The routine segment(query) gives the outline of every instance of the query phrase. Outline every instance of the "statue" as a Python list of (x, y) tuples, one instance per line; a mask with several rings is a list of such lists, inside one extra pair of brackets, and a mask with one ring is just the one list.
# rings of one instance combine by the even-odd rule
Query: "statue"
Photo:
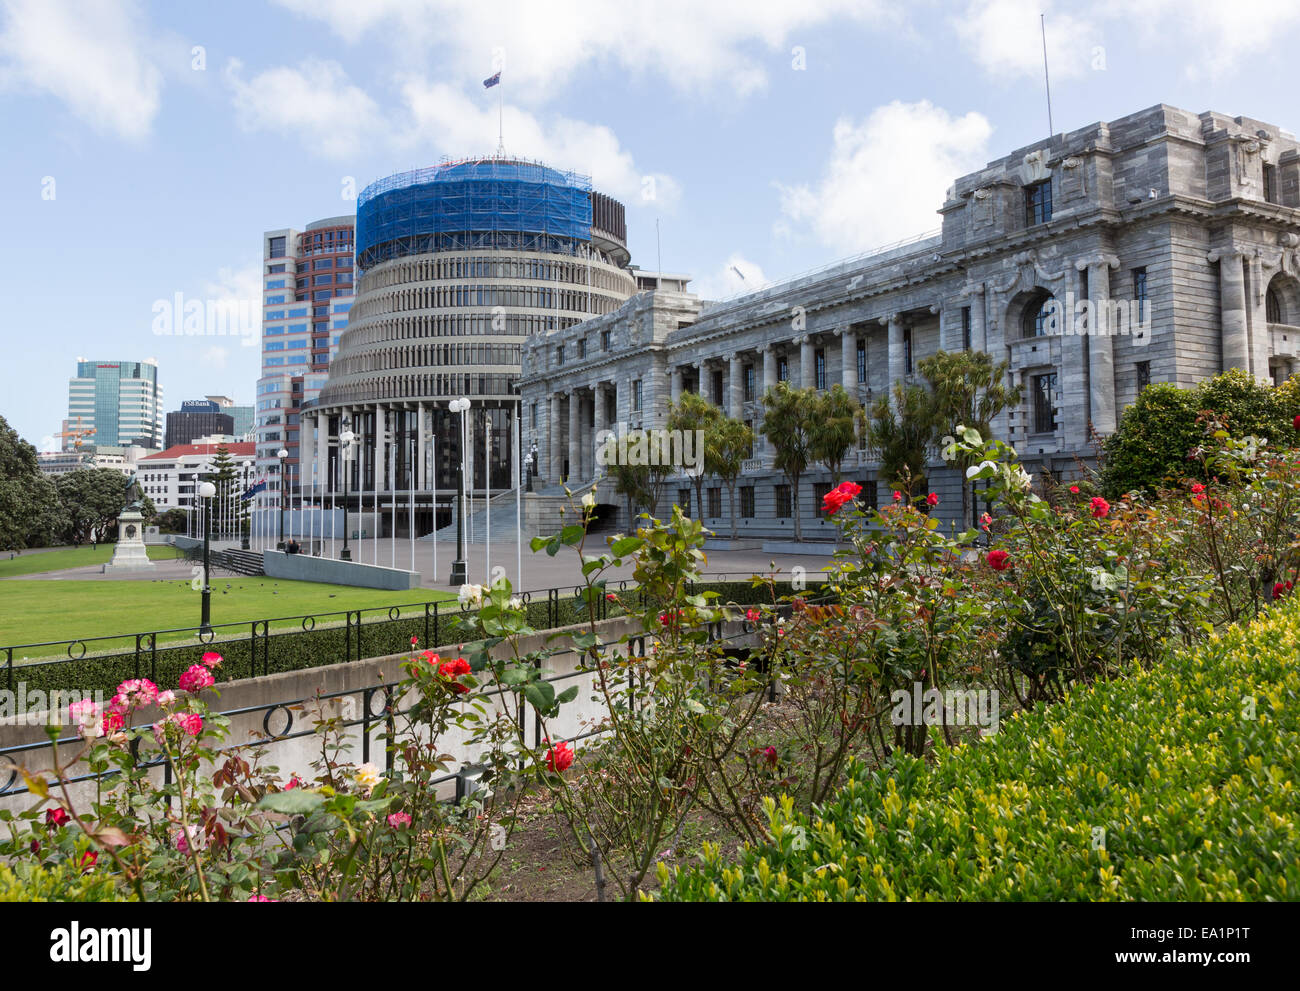
[(129, 511), (140, 511), (146, 497), (137, 479), (137, 475), (133, 473), (127, 482), (124, 493), (125, 509)]

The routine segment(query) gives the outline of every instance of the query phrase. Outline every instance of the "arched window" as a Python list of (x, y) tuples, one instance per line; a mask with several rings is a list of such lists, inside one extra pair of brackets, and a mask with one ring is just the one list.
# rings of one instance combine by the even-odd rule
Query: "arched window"
[(1022, 337), (1042, 337), (1050, 331), (1059, 333), (1059, 309), (1055, 303), (1054, 297), (1048, 294), (1044, 294), (1026, 306), (1022, 320)]
[(1266, 290), (1266, 321), (1269, 323), (1283, 323), (1281, 300), (1279, 295), (1274, 288), (1271, 287)]

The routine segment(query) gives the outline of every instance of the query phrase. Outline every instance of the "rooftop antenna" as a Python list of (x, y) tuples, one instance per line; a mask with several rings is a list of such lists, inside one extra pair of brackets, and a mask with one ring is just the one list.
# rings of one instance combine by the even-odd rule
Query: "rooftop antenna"
[(1049, 138), (1054, 137), (1054, 126), (1052, 116), (1050, 85), (1050, 78), (1048, 68), (1048, 58), (1045, 27), (1045, 14), (1040, 13), (1040, 24), (1042, 40), (1045, 83), (1048, 115), (1049, 119)]
[(658, 217), (656, 217), (656, 235), (657, 257), (657, 264), (661, 280), (663, 273), (661, 248), (660, 235), (660, 222)]

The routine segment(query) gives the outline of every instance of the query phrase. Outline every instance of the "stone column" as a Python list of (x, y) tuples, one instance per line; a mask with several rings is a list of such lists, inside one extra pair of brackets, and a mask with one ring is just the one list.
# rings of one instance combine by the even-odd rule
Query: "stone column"
[(563, 450), (562, 446), (561, 393), (555, 392), (548, 397), (549, 410), (548, 439), (548, 454), (547, 477), (554, 484), (559, 485), (563, 480)]
[(384, 474), (386, 463), (385, 426), (386, 411), (384, 406), (376, 406), (375, 419), (374, 466), (374, 482), (373, 491), (377, 493), (384, 489)]
[(768, 343), (761, 348), (763, 363), (763, 393), (777, 385), (778, 380), (777, 369), (777, 355), (775, 347)]
[(800, 345), (800, 386), (805, 389), (816, 388), (814, 345), (811, 336), (805, 335), (795, 340)]
[(315, 472), (318, 491), (326, 492), (329, 465), (328, 456), (328, 450), (329, 420), (328, 415), (322, 412), (313, 419), (313, 428), (316, 444)]
[(567, 482), (571, 489), (581, 476), (581, 403), (580, 394), (575, 388), (568, 392), (569, 410), (569, 428), (568, 449), (569, 471)]
[(894, 385), (905, 379), (904, 327), (901, 314), (895, 313), (880, 321), (888, 327), (888, 378), (887, 387), (890, 404), (895, 404)]
[(983, 284), (976, 284), (968, 287), (966, 293), (971, 315), (971, 349), (988, 352), (988, 346), (985, 313), (985, 288)]
[(428, 489), (427, 459), (427, 451), (428, 443), (425, 406), (421, 401), (417, 408), (417, 482), (416, 487), (417, 491), (424, 491)]
[(741, 356), (737, 354), (732, 356), (729, 361), (728, 381), (729, 407), (728, 415), (734, 419), (743, 420), (744, 389), (743, 384), (744, 369)]
[(593, 434), (590, 445), (593, 469), (591, 473), (591, 478), (601, 478), (604, 473), (596, 447), (602, 440), (601, 434), (608, 428), (606, 413), (606, 403), (605, 388), (603, 384), (597, 383), (593, 389)]
[(1233, 247), (1211, 251), (1208, 256), (1210, 263), (1218, 262), (1220, 276), (1222, 346), (1222, 367), (1225, 371), (1233, 367), (1250, 371), (1249, 339), (1246, 316), (1246, 298), (1244, 282), (1243, 261), (1246, 256), (1244, 251)]
[[(1082, 452), (1088, 448), (1090, 439), (1089, 426), (1093, 419), (1091, 394), (1090, 351), (1095, 342), (1089, 336), (1079, 336), (1075, 329), (1077, 320), (1075, 314), (1064, 314), (1063, 335), (1060, 339), (1061, 361), (1059, 381), (1060, 402), (1058, 424), (1064, 426), (1063, 439), (1067, 448)], [(1090, 295), (1085, 289), (1085, 279), (1090, 282), (1090, 270), (1085, 261), (1076, 263), (1077, 278), (1072, 286), (1066, 279), (1059, 287), (1057, 297), (1063, 308), (1065, 304), (1061, 290), (1072, 291), (1079, 300)], [(1025, 418), (1016, 422), (1028, 432), (1032, 426), (1034, 399), (1032, 392), (1032, 376), (1025, 378)]]
[(857, 367), (857, 333), (850, 327), (844, 327), (835, 332), (840, 336), (841, 370), (841, 384), (844, 390), (851, 396), (856, 396), (858, 384)]
[(1268, 264), (1258, 248), (1250, 259), (1251, 289), (1248, 304), (1250, 308), (1249, 334), (1252, 370), (1256, 381), (1264, 385), (1272, 385), (1270, 366), (1271, 337), (1267, 321), (1266, 290), (1271, 277), (1276, 273), (1282, 255), (1278, 253), (1275, 264)]
[(683, 373), (680, 366), (674, 366), (671, 370), (671, 392), (670, 396), (671, 402), (676, 403), (680, 401), (681, 396), (683, 389)]
[(1119, 267), (1118, 257), (1103, 253), (1082, 259), (1075, 264), (1078, 269), (1088, 271), (1088, 295), (1093, 304), (1088, 338), (1089, 372), (1089, 399), (1092, 427), (1103, 436), (1114, 433), (1117, 425), (1112, 327), (1110, 323), (1110, 271)]

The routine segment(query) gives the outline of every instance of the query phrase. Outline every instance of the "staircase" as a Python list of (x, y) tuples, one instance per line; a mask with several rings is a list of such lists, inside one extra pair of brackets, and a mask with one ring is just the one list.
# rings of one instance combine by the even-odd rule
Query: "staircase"
[[(493, 540), (514, 539), (517, 532), (516, 521), (516, 496), (513, 489), (493, 496), (488, 507), (484, 509), (481, 498), (475, 501), (474, 508), (469, 517), (469, 533), (471, 542), (481, 543), (487, 538), (489, 531)], [(452, 523), (439, 529), (436, 533), (424, 536), (421, 540), (436, 540), (440, 543), (456, 544), (458, 520), (453, 519)]]
[(213, 556), (213, 562), (215, 566), (239, 575), (252, 576), (261, 576), (265, 574), (262, 554), (258, 552), (231, 548), (218, 551)]

